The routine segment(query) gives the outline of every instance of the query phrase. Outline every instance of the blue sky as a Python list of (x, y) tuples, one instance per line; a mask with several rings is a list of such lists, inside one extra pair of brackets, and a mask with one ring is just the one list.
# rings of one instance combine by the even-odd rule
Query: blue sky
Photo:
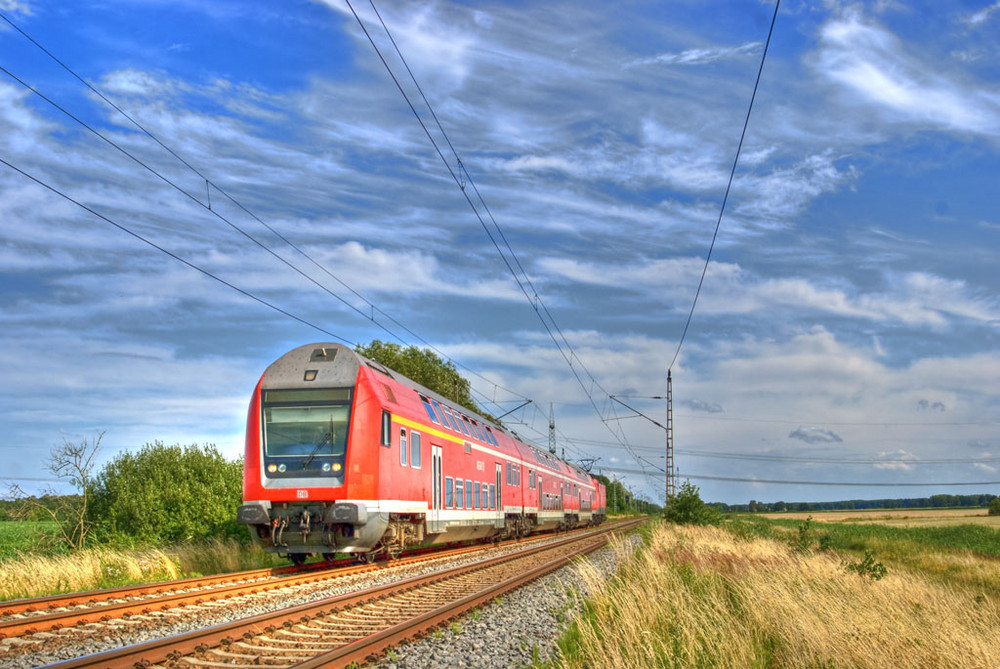
[[(0, 0), (2, 13), (199, 171), (188, 169), (6, 23), (0, 26), (0, 159), (227, 282), (351, 343), (379, 338), (433, 346), (468, 370), (488, 409), (500, 414), (528, 397), (534, 402), (506, 419), (523, 436), (545, 446), (550, 402), (568, 458), (590, 457), (653, 501), (662, 499), (663, 432), (607, 398), (611, 393), (663, 423), (665, 381), (708, 251), (774, 6), (757, 2), (384, 3), (376, 5), (522, 267), (572, 351), (559, 352), (344, 2), (47, 2)], [(725, 215), (690, 330), (673, 369), (676, 462), (708, 499), (733, 503), (923, 496), (938, 493), (1000, 492), (1000, 485), (948, 486), (952, 482), (1000, 482), (1000, 302), (998, 292), (1000, 125), (1000, 2), (786, 2), (782, 4)], [(5, 481), (39, 489), (50, 447), (106, 431), (102, 461), (149, 441), (215, 443), (229, 457), (239, 455), (248, 397), (266, 364), (292, 347), (330, 337), (203, 275), (0, 164), (0, 445)], [(353, 3), (450, 163), (457, 164), (368, 4)], [(10, 76), (14, 75), (100, 134), (93, 133)], [(865, 486), (766, 483), (761, 481), (853, 483)]]

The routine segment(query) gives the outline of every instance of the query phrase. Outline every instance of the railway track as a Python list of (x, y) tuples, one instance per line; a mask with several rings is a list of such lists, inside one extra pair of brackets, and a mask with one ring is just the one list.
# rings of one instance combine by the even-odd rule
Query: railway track
[(88, 667), (127, 668), (156, 665), (165, 667), (248, 666), (301, 667), (344, 666), (368, 659), (405, 640), (419, 636), (508, 591), (563, 566), (575, 558), (602, 547), (607, 541), (607, 531), (592, 531), (506, 555), (421, 576), (208, 628), (64, 662), (54, 666), (65, 668)]
[[(329, 563), (310, 564), (303, 568), (287, 567), (92, 592), (0, 603), (0, 634), (9, 637), (0, 641), (0, 665), (27, 667), (94, 652), (118, 645), (136, 644), (150, 638), (187, 632), (192, 629), (228, 623), (236, 618), (322, 598), (333, 597), (374, 583), (383, 583), (440, 568), (438, 563), (476, 560), (489, 546), (480, 545), (409, 556), (387, 563), (342, 565), (331, 569)], [(553, 534), (514, 542), (503, 542), (501, 546), (513, 550), (553, 541)], [(593, 530), (577, 530), (577, 534)]]

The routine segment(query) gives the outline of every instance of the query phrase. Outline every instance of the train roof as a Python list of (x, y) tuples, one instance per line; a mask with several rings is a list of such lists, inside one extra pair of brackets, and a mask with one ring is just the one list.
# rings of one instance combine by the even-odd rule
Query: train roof
[[(574, 476), (585, 481), (592, 477), (580, 468), (564, 461), (552, 454), (526, 442), (517, 435), (491, 419), (453, 401), (376, 361), (363, 356), (347, 346), (337, 343), (325, 343), (321, 342), (300, 346), (286, 353), (268, 367), (264, 375), (272, 383), (276, 382), (275, 376), (280, 377), (280, 383), (285, 387), (294, 386), (311, 387), (311, 385), (303, 382), (300, 365), (306, 362), (329, 361), (347, 356), (357, 363), (349, 367), (349, 374), (356, 377), (358, 368), (363, 366), (387, 377), (398, 383), (414, 390), (419, 394), (432, 399), (492, 427), (528, 449), (539, 464)], [(342, 383), (347, 380), (337, 380)]]

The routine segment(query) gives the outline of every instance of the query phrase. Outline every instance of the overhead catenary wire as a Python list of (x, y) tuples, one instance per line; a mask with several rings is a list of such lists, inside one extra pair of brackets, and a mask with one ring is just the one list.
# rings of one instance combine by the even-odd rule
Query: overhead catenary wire
[[(456, 157), (456, 168), (451, 165), (369, 31), (350, 0), (345, 1), (359, 26), (450, 175), (459, 188), (487, 236), (551, 339), (606, 428), (628, 449), (628, 440), (620, 429), (616, 432), (608, 422), (593, 396), (593, 389), (596, 385), (606, 397), (607, 392), (589, 371), (572, 347), (548, 310), (526, 273), (495, 219), (489, 211), (481, 194), (475, 186), (467, 169), (459, 156), (410, 69), (406, 66), (407, 71), (435, 119), (439, 129)], [(503, 241), (509, 253), (504, 252), (466, 188), (465, 179), (473, 185), (473, 189)], [(398, 55), (405, 66), (405, 59), (387, 27), (375, 8), (373, 0), (369, 0)], [(577, 365), (586, 373), (590, 381), (589, 390), (577, 369)], [(520, 270), (520, 275), (514, 266)]]
[(775, 6), (767, 38), (762, 53), (759, 68), (750, 101), (747, 110), (739, 142), (730, 171), (729, 177), (712, 238), (693, 301), (674, 355), (667, 369), (672, 369), (679, 355), (689, 329), (704, 282), (721, 225), (722, 220), (735, 175), (736, 169), (746, 134), (755, 99), (762, 76), (764, 65), (773, 33), (780, 5), (780, 0), (776, 0)]
[[(873, 482), (851, 481), (794, 480), (772, 479), (741, 477), (731, 477), (696, 474), (685, 474), (679, 477), (684, 479), (782, 485), (836, 486), (851, 487), (964, 487), (980, 486), (985, 487), (1000, 485), (1000, 481), (964, 481), (942, 482), (937, 481), (923, 482)], [(602, 467), (611, 471), (629, 473), (640, 473), (640, 470), (626, 468)]]
[[(78, 74), (68, 65), (30, 35), (1, 11), (0, 18), (143, 133), (206, 183), (206, 198), (204, 202), (141, 161), (123, 148), (3, 67), (0, 68), (4, 73), (63, 113), (205, 209), (331, 296), (402, 343), (407, 343), (405, 339), (374, 318), (376, 312), (410, 336), (457, 366), (488, 384), (514, 396), (526, 399), (523, 395), (511, 389), (501, 386), (475, 370), (451, 358), (425, 339), (380, 308), (320, 263), (300, 246), (270, 225), (174, 150), (92, 84)], [(369, 307), (372, 315), (337, 295), (308, 275), (295, 265), (220, 214), (211, 205), (211, 188), (216, 191), (291, 248)]]
[(56, 195), (79, 207), (131, 236), (187, 266), (245, 296), (286, 316), (350, 346), (356, 346), (356, 344), (326, 329), (288, 311), (218, 276), (143, 236), (126, 226), (97, 211), (37, 177), (23, 170), (0, 157), (0, 162)]

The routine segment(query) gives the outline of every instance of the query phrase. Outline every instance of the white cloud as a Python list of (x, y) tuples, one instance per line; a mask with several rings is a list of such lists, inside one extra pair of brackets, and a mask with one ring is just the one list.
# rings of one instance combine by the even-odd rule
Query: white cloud
[(822, 74), (875, 107), (893, 115), (899, 120), (945, 130), (969, 132), (991, 136), (1000, 135), (1000, 98), (978, 82), (962, 80), (969, 78), (943, 71), (939, 63), (922, 60), (907, 53), (906, 45), (886, 29), (865, 21), (855, 12), (826, 24), (821, 31), (821, 46), (816, 63)]
[(967, 20), (968, 23), (974, 26), (978, 26), (987, 22), (993, 14), (1000, 10), (1000, 0), (991, 5), (970, 15)]
[(713, 47), (691, 48), (679, 53), (665, 53), (646, 58), (637, 59), (627, 63), (624, 67), (631, 67), (654, 64), (675, 65), (704, 65), (724, 59), (749, 55), (758, 54), (762, 48), (762, 43), (755, 41), (745, 43), (736, 47)]

